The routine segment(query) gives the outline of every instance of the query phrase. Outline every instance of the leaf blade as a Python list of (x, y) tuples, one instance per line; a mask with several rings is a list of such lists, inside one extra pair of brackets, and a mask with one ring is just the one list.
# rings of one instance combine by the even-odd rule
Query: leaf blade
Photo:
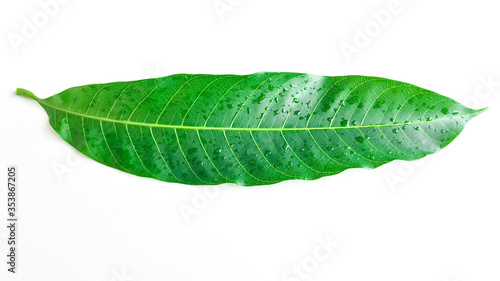
[(338, 173), (350, 168), (374, 168), (396, 159), (415, 160), (442, 149), (458, 136), (468, 121), (486, 109), (474, 110), (463, 106), (451, 99), (410, 84), (378, 77), (356, 76), (329, 77), (299, 73), (256, 73), (249, 75), (200, 75), (182, 74), (136, 81), (89, 85), (71, 88), (46, 99), (39, 99), (27, 90), (19, 89), (17, 93), (34, 99), (46, 110), (51, 125), (62, 138), (84, 154), (105, 165), (138, 175), (173, 182), (192, 184), (210, 184), (233, 183), (244, 185), (265, 185), (292, 179), (314, 179)]

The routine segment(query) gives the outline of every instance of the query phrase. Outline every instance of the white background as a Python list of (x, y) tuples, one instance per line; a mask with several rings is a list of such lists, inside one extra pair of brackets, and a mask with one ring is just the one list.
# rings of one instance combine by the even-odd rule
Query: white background
[[(6, 165), (17, 164), (19, 171), (19, 245), (17, 275), (7, 273), (7, 264), (0, 265), (0, 280), (145, 281), (170, 280), (385, 280), (428, 280), (445, 281), (500, 280), (500, 209), (499, 158), (500, 28), (499, 5), (494, 1), (397, 1), (392, 5), (390, 0), (338, 1), (269, 1), (259, 0), (125, 1), (69, 0), (43, 9), (48, 0), (2, 1), (0, 7), (0, 81), (1, 163), (0, 218), (6, 217)], [(460, 136), (444, 150), (419, 162), (394, 162), (370, 171), (357, 169), (311, 182), (289, 181), (266, 187), (243, 187), (224, 185), (216, 189), (175, 184), (135, 177), (102, 165), (76, 152), (50, 128), (45, 112), (35, 102), (15, 95), (15, 88), (23, 87), (44, 98), (73, 86), (95, 83), (132, 80), (178, 73), (225, 73), (246, 74), (259, 71), (290, 71), (329, 75), (374, 75), (412, 83), (450, 97), (474, 108), (490, 106), (489, 110), (471, 121)], [(2, 221), (0, 231), (1, 262), (7, 259), (7, 230)], [(315, 253), (323, 239), (336, 245), (330, 253), (322, 250), (320, 261)], [(348, 45), (357, 52), (347, 56), (341, 49)], [(192, 210), (192, 215), (183, 215), (181, 209)]]

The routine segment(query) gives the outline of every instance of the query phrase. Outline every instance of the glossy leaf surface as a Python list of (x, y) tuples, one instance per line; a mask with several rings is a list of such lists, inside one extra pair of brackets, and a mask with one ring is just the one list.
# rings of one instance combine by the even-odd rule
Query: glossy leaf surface
[(89, 85), (71, 88), (46, 99), (39, 99), (27, 90), (19, 89), (17, 93), (35, 99), (47, 112), (51, 126), (64, 140), (89, 157), (108, 166), (137, 175), (172, 182), (202, 185), (233, 183), (244, 185), (265, 185), (292, 179), (314, 179), (338, 173), (350, 168), (373, 168), (396, 159), (415, 160), (435, 152), (449, 144), (462, 130), (467, 122), (482, 111), (465, 107), (451, 99), (407, 83), (377, 77), (355, 76), (330, 77), (298, 73), (258, 73), (249, 75), (202, 75), (182, 74), (136, 81)]

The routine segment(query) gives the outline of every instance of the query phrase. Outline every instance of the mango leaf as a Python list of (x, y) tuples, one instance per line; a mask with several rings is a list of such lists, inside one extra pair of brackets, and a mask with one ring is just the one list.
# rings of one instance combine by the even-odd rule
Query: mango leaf
[(171, 182), (198, 185), (211, 185), (225, 183), (235, 183), (241, 185), (266, 185), (292, 179), (311, 180), (338, 173), (350, 168), (374, 168), (396, 159), (414, 160), (436, 152), (456, 138), (470, 119), (483, 111), (467, 108), (451, 99), (407, 83), (377, 77), (355, 76), (330, 77), (299, 73), (266, 73), (246, 75), (209, 75), (179, 74), (160, 78), (73, 87), (46, 99), (40, 99), (27, 90), (18, 89), (17, 94), (35, 99), (47, 112), (51, 126), (65, 141), (87, 156), (108, 166), (136, 175)]

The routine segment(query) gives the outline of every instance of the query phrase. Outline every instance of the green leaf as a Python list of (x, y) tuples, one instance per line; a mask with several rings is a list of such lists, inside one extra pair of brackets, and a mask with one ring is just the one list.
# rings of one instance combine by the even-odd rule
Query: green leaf
[(291, 179), (311, 180), (338, 173), (350, 168), (374, 168), (396, 159), (415, 160), (438, 151), (455, 139), (470, 119), (483, 111), (467, 108), (451, 99), (407, 83), (382, 78), (361, 76), (328, 77), (299, 73), (256, 73), (249, 75), (203, 75), (181, 74), (152, 79), (89, 85), (71, 88), (46, 99), (39, 99), (27, 90), (18, 89), (17, 94), (35, 99), (47, 112), (51, 126), (64, 140), (89, 157), (108, 166), (137, 175), (172, 182), (201, 185), (232, 183), (243, 185), (267, 185)]

